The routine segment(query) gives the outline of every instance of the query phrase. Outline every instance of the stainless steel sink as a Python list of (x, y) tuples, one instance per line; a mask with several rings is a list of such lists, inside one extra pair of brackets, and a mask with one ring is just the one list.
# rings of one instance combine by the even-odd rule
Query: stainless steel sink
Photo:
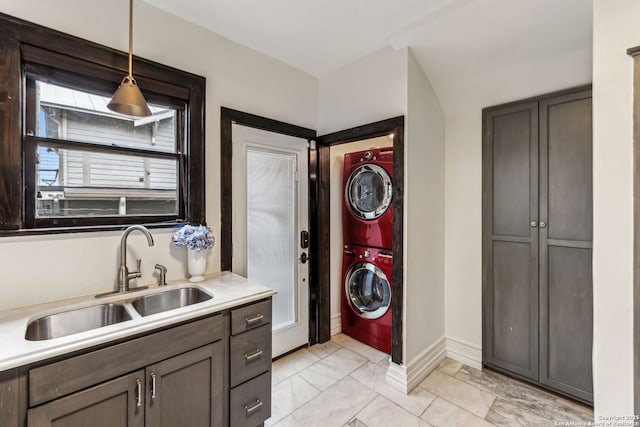
[(141, 316), (146, 316), (162, 312), (187, 306), (203, 302), (212, 298), (209, 294), (197, 288), (184, 288), (171, 290), (138, 298), (132, 301), (132, 305)]
[(118, 323), (132, 319), (124, 306), (117, 304), (101, 304), (92, 306), (53, 314), (40, 318), (29, 323), (27, 329), (25, 338), (31, 341), (35, 341), (53, 339)]

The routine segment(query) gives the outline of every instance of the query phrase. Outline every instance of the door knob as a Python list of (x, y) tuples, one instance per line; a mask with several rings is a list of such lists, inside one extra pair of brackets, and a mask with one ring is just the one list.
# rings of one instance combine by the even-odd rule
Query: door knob
[(540, 225), (539, 223), (540, 228), (544, 228), (548, 225), (544, 222), (540, 222)]
[(308, 260), (309, 258), (306, 252), (303, 252), (300, 257), (299, 259), (302, 264), (305, 264)]
[(535, 221), (531, 221), (530, 224), (531, 227), (537, 227), (538, 225), (539, 224)]

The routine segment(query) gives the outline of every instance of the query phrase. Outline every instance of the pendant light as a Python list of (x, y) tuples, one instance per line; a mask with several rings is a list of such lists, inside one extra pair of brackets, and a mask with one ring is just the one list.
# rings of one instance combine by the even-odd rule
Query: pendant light
[(129, 0), (129, 66), (128, 75), (124, 77), (120, 85), (114, 94), (111, 100), (107, 106), (112, 111), (126, 115), (144, 117), (152, 114), (143, 95), (140, 90), (138, 85), (132, 74), (132, 60), (133, 38), (133, 0)]

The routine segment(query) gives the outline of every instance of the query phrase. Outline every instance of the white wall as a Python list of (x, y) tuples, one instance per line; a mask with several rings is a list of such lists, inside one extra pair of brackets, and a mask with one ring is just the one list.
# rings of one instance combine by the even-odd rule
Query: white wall
[(466, 95), (464, 102), (451, 103), (446, 111), (445, 212), (445, 332), (448, 344), (454, 344), (466, 363), (481, 364), (482, 328), (482, 269), (481, 265), (482, 247), (482, 185), (482, 108), (590, 83), (591, 79), (591, 52), (580, 49), (535, 62), (512, 64), (509, 68), (493, 69), (478, 75), (472, 74), (459, 77), (464, 80)]
[(445, 125), (444, 114), (430, 83), (410, 52), (408, 58), (408, 111), (406, 119), (405, 164), (405, 229), (404, 233), (405, 299), (405, 345), (404, 361), (409, 365), (427, 349), (441, 341), (444, 336), (444, 204), (445, 172), (444, 167), (445, 145)]
[(343, 230), (342, 217), (344, 201), (343, 182), (343, 174), (344, 154), (375, 148), (386, 147), (392, 145), (392, 141), (387, 137), (381, 137), (337, 145), (330, 148), (330, 266), (331, 276), (330, 285), (331, 293), (330, 297), (331, 317), (331, 335), (341, 332), (341, 301), (343, 294), (342, 260), (343, 256)]
[(640, 45), (640, 3), (633, 0), (594, 0), (593, 84), (594, 140), (594, 250), (593, 262), (594, 280), (594, 387), (596, 420), (603, 415), (633, 415), (633, 259), (633, 225), (632, 221), (633, 205), (633, 116), (633, 59), (626, 55), (626, 49)]
[(406, 114), (407, 56), (407, 48), (395, 51), (390, 48), (383, 48), (324, 76), (319, 79), (318, 135), (321, 135), (401, 115)]
[[(284, 64), (168, 14), (143, 2), (136, 2), (134, 16), (134, 51), (137, 55), (204, 76), (207, 80), (206, 103), (206, 192), (207, 223), (213, 228), (216, 237), (220, 237), (219, 114), (221, 105), (315, 129), (318, 114), (317, 79)], [(120, 232), (114, 232), (38, 237), (1, 238), (0, 246), (0, 309), (10, 308), (84, 294), (92, 294), (113, 290), (117, 274)], [(54, 2), (43, 0), (0, 0), (0, 12), (14, 16), (122, 50), (128, 49), (128, 1), (90, 2), (78, 0), (62, 0)], [(169, 246), (171, 230), (153, 231), (157, 246), (149, 249), (137, 233), (131, 236), (130, 265), (134, 265), (134, 254), (143, 259), (143, 275), (138, 284), (155, 283), (157, 277), (152, 275), (155, 262), (165, 264), (169, 269), (168, 280), (185, 277), (186, 252)], [(208, 272), (220, 270), (219, 245), (210, 254)]]

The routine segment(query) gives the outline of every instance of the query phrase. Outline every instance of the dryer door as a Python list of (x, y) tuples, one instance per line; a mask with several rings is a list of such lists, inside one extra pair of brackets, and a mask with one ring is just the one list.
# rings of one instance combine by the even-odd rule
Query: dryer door
[(389, 309), (391, 302), (391, 288), (388, 280), (384, 273), (374, 264), (367, 262), (360, 262), (353, 265), (349, 270), (345, 278), (345, 290), (347, 298), (352, 308), (362, 317), (369, 319), (377, 319), (383, 316)]
[(345, 198), (353, 214), (360, 219), (369, 220), (377, 219), (385, 213), (391, 204), (392, 196), (392, 182), (391, 178), (384, 168), (374, 164), (364, 164), (356, 169), (350, 176), (345, 189)]

